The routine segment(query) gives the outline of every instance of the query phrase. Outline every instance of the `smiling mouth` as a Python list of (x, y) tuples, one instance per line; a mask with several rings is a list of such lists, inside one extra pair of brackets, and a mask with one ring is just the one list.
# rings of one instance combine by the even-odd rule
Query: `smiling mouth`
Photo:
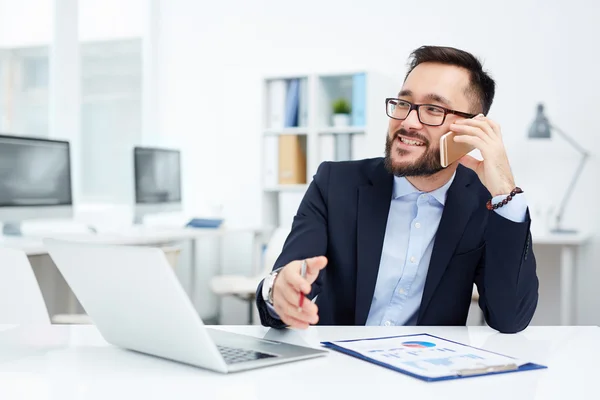
[(404, 144), (411, 146), (412, 146), (418, 147), (426, 145), (423, 142), (416, 140), (403, 137), (404, 136), (397, 135), (397, 138)]

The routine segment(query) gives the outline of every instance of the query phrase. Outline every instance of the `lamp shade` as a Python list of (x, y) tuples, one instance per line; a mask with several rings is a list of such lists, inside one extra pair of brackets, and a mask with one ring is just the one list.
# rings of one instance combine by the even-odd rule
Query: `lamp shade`
[(551, 129), (549, 121), (544, 112), (544, 106), (541, 102), (537, 107), (537, 111), (536, 116), (529, 129), (528, 136), (529, 138), (540, 139), (547, 139), (551, 138)]

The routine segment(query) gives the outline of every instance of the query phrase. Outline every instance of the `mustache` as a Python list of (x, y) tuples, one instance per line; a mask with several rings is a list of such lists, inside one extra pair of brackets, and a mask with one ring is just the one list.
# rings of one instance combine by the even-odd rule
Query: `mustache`
[(426, 145), (429, 146), (429, 140), (424, 136), (416, 132), (409, 132), (402, 128), (400, 128), (394, 133), (394, 137), (397, 137), (398, 135), (402, 135), (402, 136), (410, 139), (414, 139), (418, 140), (422, 142)]

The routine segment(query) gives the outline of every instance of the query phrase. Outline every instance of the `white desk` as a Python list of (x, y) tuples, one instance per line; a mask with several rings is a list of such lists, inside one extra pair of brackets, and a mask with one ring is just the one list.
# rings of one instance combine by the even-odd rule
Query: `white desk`
[(549, 369), (429, 383), (335, 352), (325, 357), (228, 375), (224, 375), (173, 362), (115, 348), (106, 344), (93, 326), (56, 326), (33, 330), (26, 335), (17, 328), (0, 333), (0, 399), (42, 399), (46, 400), (93, 399), (290, 399), (430, 399), (516, 399), (600, 399), (600, 385), (597, 381), (600, 355), (600, 327), (531, 327), (517, 335), (503, 335), (485, 327), (313, 327), (306, 331), (275, 331), (259, 326), (215, 327), (222, 329), (317, 347), (320, 341), (415, 333), (429, 333), (460, 342), (545, 364)]
[[(183, 228), (163, 228), (143, 227), (127, 229), (121, 232), (93, 234), (59, 235), (53, 236), (76, 240), (106, 244), (129, 245), (158, 245), (175, 241), (190, 240), (192, 245), (191, 249), (192, 267), (190, 271), (190, 297), (195, 298), (196, 259), (195, 240), (202, 237), (221, 236), (237, 232), (254, 232), (254, 246), (253, 265), (259, 265), (261, 252), (259, 236), (269, 233), (271, 228), (233, 228), (205, 229)], [(575, 324), (575, 311), (577, 291), (575, 287), (577, 258), (578, 249), (591, 239), (591, 235), (587, 233), (569, 234), (540, 234), (532, 233), (533, 245), (547, 245), (560, 247), (561, 251), (560, 269), (561, 295), (561, 308), (560, 312), (561, 324), (566, 326)], [(30, 256), (47, 254), (41, 240), (37, 240), (22, 238), (8, 238), (0, 236), (0, 246), (16, 247), (22, 249)], [(260, 271), (252, 271), (256, 274)]]
[(577, 259), (578, 251), (580, 247), (588, 243), (592, 236), (587, 233), (578, 233), (576, 234), (546, 234), (538, 235), (532, 234), (532, 240), (534, 245), (544, 245), (559, 246), (561, 250), (560, 263), (560, 275), (561, 297), (560, 302), (561, 306), (560, 315), (561, 325), (571, 325), (575, 324), (575, 312), (577, 291), (575, 287)]
[[(205, 228), (177, 228), (133, 226), (118, 232), (90, 233), (79, 233), (71, 234), (59, 233), (44, 235), (48, 237), (91, 243), (114, 245), (156, 246), (181, 241), (189, 241), (191, 245), (191, 252), (190, 284), (189, 297), (196, 300), (197, 255), (196, 246), (196, 240), (205, 237), (217, 237), (221, 238), (227, 235), (237, 233), (253, 233), (253, 249), (252, 264), (254, 268), (261, 268), (260, 264), (262, 248), (262, 242), (261, 237), (271, 232), (271, 228), (235, 227)], [(0, 235), (0, 246), (22, 249), (29, 256), (39, 256), (48, 254), (42, 240), (29, 237), (6, 237)], [(221, 255), (220, 245), (218, 251)], [(69, 303), (74, 303), (73, 298)], [(253, 274), (259, 272), (255, 270)]]

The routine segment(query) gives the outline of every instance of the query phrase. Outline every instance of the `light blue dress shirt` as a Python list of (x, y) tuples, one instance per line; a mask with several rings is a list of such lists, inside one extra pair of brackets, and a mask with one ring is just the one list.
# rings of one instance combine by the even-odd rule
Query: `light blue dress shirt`
[[(442, 215), (448, 189), (454, 180), (455, 174), (445, 185), (431, 192), (418, 191), (406, 178), (395, 177), (393, 191), (376, 285), (366, 325), (382, 325), (386, 326), (403, 325), (416, 325), (417, 318), (436, 234)], [(514, 222), (523, 222), (526, 214), (526, 204), (523, 195), (519, 194), (503, 207), (494, 211)], [(503, 200), (506, 196), (494, 196), (493, 203)]]
[[(382, 325), (386, 326), (403, 325), (416, 325), (417, 318), (437, 230), (442, 216), (448, 190), (454, 180), (455, 174), (445, 185), (431, 192), (423, 192), (414, 187), (405, 177), (394, 177), (394, 184), (375, 290), (367, 320), (365, 325)], [(519, 194), (504, 206), (495, 210), (501, 216), (515, 222), (524, 222), (527, 208), (524, 194)], [(272, 317), (279, 318), (273, 307), (267, 303), (268, 310)], [(493, 197), (493, 204), (503, 200), (507, 195)]]

